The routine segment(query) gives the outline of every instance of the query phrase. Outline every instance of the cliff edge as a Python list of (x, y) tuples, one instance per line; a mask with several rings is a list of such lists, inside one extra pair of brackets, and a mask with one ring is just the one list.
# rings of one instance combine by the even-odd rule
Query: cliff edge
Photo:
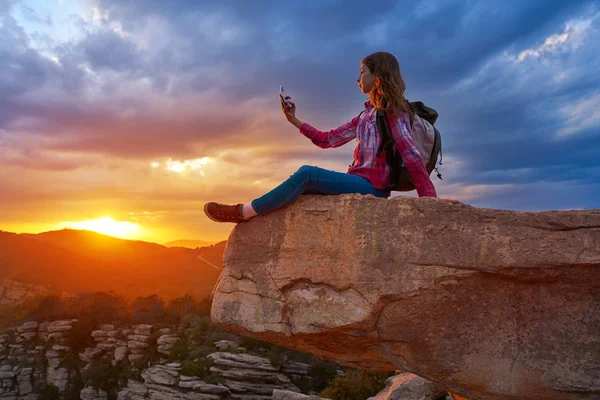
[(224, 257), (224, 269), (213, 294), (212, 320), (226, 329), (280, 345), (302, 350), (347, 366), (376, 370), (400, 370), (411, 372), (453, 392), (475, 399), (592, 399), (600, 396), (600, 210), (578, 211), (516, 212), (442, 203), (438, 199), (402, 197), (388, 200), (359, 195), (323, 196), (305, 195), (288, 207), (237, 225), (230, 235)]

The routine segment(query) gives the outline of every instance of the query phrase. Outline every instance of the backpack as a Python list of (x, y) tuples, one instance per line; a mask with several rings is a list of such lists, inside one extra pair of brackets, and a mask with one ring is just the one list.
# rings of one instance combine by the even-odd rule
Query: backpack
[[(437, 169), (436, 165), (439, 153), (440, 157), (439, 165), (442, 165), (441, 135), (434, 125), (437, 119), (438, 115), (437, 111), (424, 105), (423, 102), (407, 102), (414, 115), (414, 119), (411, 124), (412, 136), (416, 147), (423, 159), (427, 170), (430, 175), (433, 170), (435, 170), (439, 179), (442, 179), (441, 173)], [(382, 138), (382, 143), (377, 152), (378, 157), (385, 148), (386, 152), (386, 161), (391, 170), (390, 184), (387, 190), (394, 191), (410, 191), (415, 189), (413, 181), (408, 170), (405, 166), (401, 156), (395, 145), (384, 110), (378, 110), (376, 117), (376, 124)]]

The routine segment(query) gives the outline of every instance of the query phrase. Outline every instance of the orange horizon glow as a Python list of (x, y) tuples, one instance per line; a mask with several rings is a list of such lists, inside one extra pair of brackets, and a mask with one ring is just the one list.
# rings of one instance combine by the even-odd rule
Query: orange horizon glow
[(103, 235), (126, 240), (136, 240), (160, 244), (181, 240), (194, 240), (217, 243), (227, 239), (228, 235), (213, 236), (203, 235), (199, 237), (195, 235), (181, 234), (168, 230), (152, 228), (147, 228), (139, 224), (126, 221), (120, 221), (108, 216), (104, 216), (99, 218), (77, 221), (63, 221), (59, 223), (23, 224), (4, 224), (0, 227), (0, 231), (9, 232), (19, 234), (38, 234), (66, 229), (90, 231), (98, 233)]
[(64, 229), (87, 230), (114, 237), (124, 239), (135, 239), (140, 236), (142, 228), (137, 224), (126, 221), (115, 221), (111, 216), (105, 216), (95, 219), (75, 222), (71, 221), (65, 221), (60, 223), (58, 229)]

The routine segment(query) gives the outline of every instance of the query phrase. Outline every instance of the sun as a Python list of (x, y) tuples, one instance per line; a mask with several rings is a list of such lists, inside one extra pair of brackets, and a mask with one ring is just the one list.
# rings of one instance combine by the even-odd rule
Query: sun
[(65, 221), (60, 224), (61, 228), (84, 230), (88, 230), (114, 237), (125, 239), (131, 239), (137, 237), (140, 232), (140, 226), (137, 224), (125, 221), (116, 221), (112, 218), (108, 216), (105, 216), (97, 219), (75, 222)]

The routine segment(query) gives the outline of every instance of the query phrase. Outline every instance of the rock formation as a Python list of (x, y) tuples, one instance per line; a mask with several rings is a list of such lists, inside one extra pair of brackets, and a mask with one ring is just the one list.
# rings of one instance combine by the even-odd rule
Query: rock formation
[[(177, 363), (171, 363), (166, 365), (155, 365), (143, 371), (142, 376), (144, 383), (134, 381), (130, 380), (127, 387), (118, 393), (119, 400), (135, 400), (147, 398), (154, 399), (195, 400), (211, 400), (230, 399), (230, 389), (222, 385), (216, 385), (208, 384), (195, 377), (188, 377), (181, 374), (181, 364)], [(178, 390), (183, 387), (186, 391)]]
[(0, 280), (0, 307), (21, 303), (36, 296), (42, 296), (50, 294), (52, 292), (48, 287), (37, 285), (29, 284), (8, 279)]
[(2, 363), (0, 367), (0, 398), (29, 399), (38, 398), (33, 389), (41, 383), (53, 384), (61, 392), (65, 390), (70, 378), (69, 371), (63, 364), (65, 354), (70, 351), (69, 342), (69, 333), (75, 320), (59, 320), (39, 323), (35, 321), (26, 322), (22, 325), (0, 335), (0, 359)]
[(451, 400), (451, 396), (445, 396), (445, 391), (437, 387), (432, 383), (422, 378), (410, 373), (402, 373), (391, 377), (386, 380), (386, 387), (375, 396), (366, 400), (428, 400), (444, 398)]
[[(79, 366), (81, 371), (87, 371), (96, 363), (128, 365), (140, 373), (141, 381), (129, 379), (126, 387), (118, 387), (119, 400), (166, 399), (179, 400), (271, 400), (274, 389), (283, 389), (290, 392), (301, 392), (292, 382), (310, 380), (310, 364), (285, 360), (281, 365), (272, 363), (268, 358), (255, 355), (222, 351), (213, 352), (204, 357), (210, 366), (210, 377), (224, 383), (210, 383), (197, 376), (187, 376), (182, 373), (182, 363), (169, 363), (165, 358), (148, 366), (146, 350), (168, 355), (174, 343), (183, 338), (173, 332), (184, 331), (174, 325), (170, 328), (155, 329), (152, 325), (129, 325), (118, 327), (111, 325), (101, 325), (90, 333), (96, 345), (76, 354), (71, 335), (76, 319), (43, 322), (29, 321), (0, 334), (0, 399), (33, 400), (38, 399), (40, 388), (49, 385), (55, 386), (58, 393), (65, 394), (76, 375), (73, 370)], [(80, 398), (86, 400), (105, 400), (110, 396), (107, 392), (95, 387), (87, 386), (80, 390)], [(218, 347), (238, 352), (244, 349), (231, 340), (221, 340)], [(78, 355), (81, 364), (76, 364), (72, 357)], [(155, 343), (151, 337), (158, 338)], [(137, 364), (146, 365), (140, 368)]]
[(81, 400), (107, 400), (108, 398), (108, 394), (104, 391), (100, 389), (96, 389), (92, 387), (86, 387), (80, 391), (80, 396)]
[(330, 400), (323, 398), (317, 396), (305, 395), (290, 391), (286, 390), (276, 389), (273, 393), (271, 400)]
[(274, 365), (266, 358), (245, 354), (236, 354), (224, 352), (215, 352), (206, 357), (214, 361), (210, 371), (225, 379), (225, 384), (210, 384), (197, 377), (181, 375), (181, 364), (175, 363), (164, 365), (155, 365), (143, 371), (142, 376), (144, 383), (130, 380), (127, 387), (119, 393), (119, 400), (137, 400), (145, 397), (197, 400), (205, 399), (210, 400), (232, 399), (243, 400), (270, 400), (277, 389), (286, 389), (286, 392), (300, 392), (298, 388), (292, 384), (289, 376), (298, 375), (302, 377), (308, 375), (309, 369), (306, 364), (298, 363), (288, 363), (282, 368)]
[(467, 205), (453, 205), (430, 198), (401, 197), (389, 200), (357, 195), (334, 196), (302, 196), (295, 204), (235, 226), (230, 236), (224, 258), (224, 268), (214, 294), (211, 316), (214, 322), (231, 331), (308, 352), (347, 366), (376, 370), (404, 370), (426, 379), (443, 388), (473, 399), (598, 399), (600, 390), (600, 210), (583, 211), (519, 212), (475, 208)]
[(215, 361), (212, 367), (211, 365), (210, 371), (217, 374), (226, 379), (225, 384), (228, 387), (237, 395), (247, 395), (260, 396), (265, 399), (270, 399), (275, 389), (282, 388), (297, 392), (301, 392), (299, 388), (292, 384), (290, 379), (287, 375), (294, 374), (304, 376), (308, 374), (310, 366), (300, 363), (287, 363), (283, 368), (272, 365), (268, 359), (258, 356), (243, 354), (235, 354), (224, 352), (215, 352), (207, 357)]

